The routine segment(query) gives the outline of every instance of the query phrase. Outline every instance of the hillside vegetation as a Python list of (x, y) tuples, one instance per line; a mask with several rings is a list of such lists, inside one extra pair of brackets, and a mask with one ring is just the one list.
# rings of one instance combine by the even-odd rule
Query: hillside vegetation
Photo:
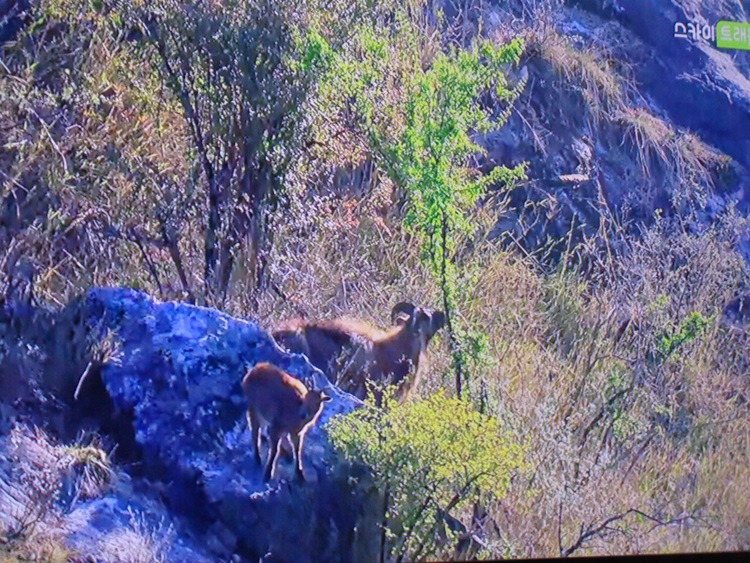
[[(213, 307), (268, 328), (287, 317), (360, 317), (386, 327), (392, 304), (405, 299), (446, 311), (448, 323), (430, 347), (430, 362), (409, 403), (377, 409), (372, 404), (327, 426), (341, 458), (367, 466), (383, 499), (377, 547), (385, 560), (545, 557), (750, 549), (750, 376), (750, 335), (743, 306), (748, 284), (746, 204), (730, 195), (742, 191), (745, 168), (694, 132), (681, 127), (644, 96), (628, 65), (583, 39), (559, 31), (561, 2), (519, 0), (501, 8), (469, 2), (465, 11), (427, 1), (121, 0), (34, 0), (21, 30), (0, 49), (0, 430), (16, 464), (30, 447), (43, 462), (24, 461), (23, 479), (37, 484), (77, 466), (75, 486), (94, 499), (129, 471), (108, 437), (84, 440), (59, 416), (71, 399), (63, 394), (95, 354), (100, 362), (118, 361), (111, 341), (93, 345), (62, 321), (48, 335), (46, 319), (94, 286), (138, 288), (157, 298)], [(0, 560), (32, 557), (53, 561), (88, 555), (64, 540), (72, 518), (53, 520), (55, 501), (0, 474), (0, 499), (25, 497), (31, 513), (14, 505), (15, 518), (0, 519)], [(134, 514), (129, 535), (139, 558), (165, 558), (176, 532), (171, 525), (145, 527)], [(69, 448), (20, 423), (41, 426)], [(119, 557), (114, 547), (100, 557)]]

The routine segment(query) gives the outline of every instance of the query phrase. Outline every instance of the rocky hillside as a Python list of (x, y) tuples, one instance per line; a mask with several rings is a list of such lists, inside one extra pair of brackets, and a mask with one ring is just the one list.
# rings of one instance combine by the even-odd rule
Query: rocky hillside
[[(66, 393), (63, 414), (70, 422), (74, 410), (82, 414), (94, 430), (116, 429), (118, 460), (127, 460), (128, 471), (88, 499), (77, 488), (81, 465), (64, 465), (70, 449), (51, 447), (45, 439), (18, 427), (3, 440), (2, 451), (10, 462), (2, 467), (5, 488), (0, 493), (3, 525), (14, 531), (24, 522), (24, 509), (39, 499), (23, 498), (37, 491), (22, 484), (37, 483), (48, 470), (48, 486), (71, 491), (54, 499), (34, 525), (58, 540), (61, 549), (75, 554), (112, 551), (113, 533), (131, 530), (134, 516), (145, 514), (142, 526), (163, 549), (166, 560), (226, 560), (236, 557), (251, 561), (267, 556), (274, 560), (297, 561), (371, 559), (366, 541), (376, 533), (366, 534), (367, 499), (348, 485), (350, 468), (335, 457), (322, 429), (332, 416), (350, 411), (357, 401), (334, 387), (302, 357), (284, 354), (264, 331), (251, 322), (237, 320), (216, 311), (177, 303), (161, 303), (132, 290), (95, 289), (78, 306), (87, 339), (103, 339), (107, 333), (116, 335), (106, 361), (99, 360), (80, 389), (79, 405)], [(333, 399), (325, 408), (318, 425), (309, 432), (304, 451), (305, 483), (294, 481), (290, 464), (280, 464), (281, 482), (264, 483), (263, 468), (256, 465), (245, 415), (246, 405), (239, 385), (246, 368), (262, 361), (270, 361), (312, 386), (325, 390)], [(137, 546), (122, 546), (122, 560), (137, 556)]]
[(674, 26), (677, 22), (714, 26), (719, 20), (746, 21), (747, 13), (742, 2), (640, 1), (574, 0), (563, 3), (488, 3), (483, 10), (487, 35), (520, 33), (528, 36), (531, 47), (526, 63), (531, 78), (507, 126), (484, 142), (492, 161), (502, 163), (530, 162), (529, 185), (515, 195), (510, 212), (498, 223), (498, 232), (508, 229), (531, 250), (545, 247), (549, 240), (563, 240), (571, 228), (590, 234), (599, 227), (600, 217), (613, 213), (619, 221), (650, 222), (657, 208), (668, 215), (694, 209), (707, 224), (731, 207), (745, 215), (750, 209), (750, 134), (750, 58), (746, 52), (717, 49), (713, 40), (675, 38)]
[[(207, 561), (395, 561), (416, 559), (553, 557), (750, 549), (749, 444), (750, 353), (750, 52), (717, 49), (702, 33), (721, 20), (748, 21), (748, 4), (738, 0), (497, 0), (396, 2), (259, 0), (215, 1), (0, 0), (0, 560)], [(269, 328), (288, 318), (356, 317), (382, 328), (394, 303), (404, 300), (444, 311), (447, 322), (430, 344), (412, 400), (394, 410), (369, 408), (333, 387), (304, 357), (285, 353), (268, 337)], [(268, 360), (334, 397), (304, 446), (306, 483), (292, 481), (292, 462), (282, 458), (279, 480), (266, 484), (253, 460), (240, 381), (247, 367)], [(501, 477), (479, 488), (467, 474), (475, 470)], [(675, 24), (700, 28), (701, 37), (675, 37)]]

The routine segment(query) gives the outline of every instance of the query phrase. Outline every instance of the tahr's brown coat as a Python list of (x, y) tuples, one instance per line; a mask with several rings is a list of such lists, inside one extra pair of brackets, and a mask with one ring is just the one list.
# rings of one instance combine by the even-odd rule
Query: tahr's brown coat
[[(344, 390), (363, 400), (368, 389), (365, 384), (368, 380), (382, 384), (393, 384), (397, 386), (396, 399), (403, 400), (418, 379), (420, 362), (432, 337), (445, 323), (445, 315), (440, 311), (434, 311), (407, 303), (400, 303), (392, 310), (392, 320), (395, 326), (385, 332), (361, 320), (346, 318), (309, 322), (299, 319), (290, 320), (277, 327), (272, 334), (277, 342), (292, 352), (304, 354), (319, 369)], [(379, 392), (376, 400), (380, 401)]]
[(260, 426), (266, 427), (269, 435), (270, 446), (264, 474), (265, 481), (275, 478), (281, 442), (286, 436), (292, 441), (297, 476), (304, 480), (302, 456), (302, 449), (306, 432), (314, 425), (321, 413), (324, 403), (331, 399), (320, 390), (308, 390), (303, 383), (272, 364), (263, 361), (250, 369), (242, 382), (242, 388), (248, 403), (247, 417), (255, 450), (255, 460), (260, 466)]

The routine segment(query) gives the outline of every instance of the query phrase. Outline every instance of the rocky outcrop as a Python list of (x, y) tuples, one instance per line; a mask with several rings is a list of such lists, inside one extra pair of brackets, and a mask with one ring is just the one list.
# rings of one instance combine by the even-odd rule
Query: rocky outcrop
[(581, 7), (606, 21), (616, 22), (636, 40), (623, 44), (613, 40), (608, 46), (606, 37), (600, 37), (602, 46), (610, 48), (613, 55), (631, 64), (639, 89), (665, 110), (675, 124), (700, 133), (703, 139), (750, 169), (750, 82), (747, 76), (750, 60), (743, 52), (716, 49), (714, 41), (693, 41), (674, 37), (675, 22), (715, 25), (721, 20), (744, 22), (748, 16), (741, 2), (718, 0), (709, 1), (681, 0), (656, 1), (652, 0), (572, 0), (570, 4)]
[[(132, 434), (132, 456), (139, 461), (143, 475), (160, 486), (164, 504), (210, 534), (212, 552), (221, 559), (237, 555), (252, 561), (269, 554), (276, 561), (350, 560), (367, 556), (363, 538), (369, 535), (357, 519), (368, 499), (348, 486), (349, 468), (338, 461), (326, 438), (325, 425), (333, 416), (353, 410), (356, 400), (330, 386), (324, 375), (310, 366), (304, 357), (284, 353), (262, 329), (252, 322), (235, 319), (214, 310), (180, 303), (161, 303), (133, 289), (93, 289), (82, 303), (87, 325), (98, 336), (115, 331), (116, 353), (98, 374), (113, 406), (112, 419)], [(247, 368), (259, 361), (270, 361), (310, 385), (325, 389), (334, 399), (327, 404), (317, 426), (309, 432), (304, 451), (306, 483), (294, 482), (292, 463), (279, 464), (279, 482), (263, 483), (262, 469), (254, 464), (240, 383)]]
[[(597, 232), (602, 217), (626, 218), (639, 225), (651, 223), (657, 209), (665, 216), (696, 209), (696, 219), (708, 225), (732, 207), (744, 214), (750, 210), (750, 53), (717, 49), (712, 42), (674, 38), (674, 22), (715, 24), (722, 19), (742, 21), (748, 20), (740, 2), (725, 0), (699, 2), (692, 0), (571, 0), (549, 3), (536, 14), (548, 23), (541, 26), (525, 2), (497, 2), (485, 6), (485, 32), (490, 37), (507, 37), (535, 30), (523, 62), (530, 77), (505, 126), (480, 140), (487, 151), (488, 165), (528, 163), (528, 182), (512, 192), (496, 226), (495, 234), (510, 233), (512, 240), (532, 254), (544, 248), (544, 259), (554, 262), (567, 247)], [(620, 94), (613, 108), (587, 99), (600, 80), (602, 88), (617, 83)], [(557, 35), (565, 39), (566, 47), (544, 54), (544, 45)], [(593, 64), (595, 58), (601, 63), (595, 73), (583, 77), (577, 65)], [(732, 159), (725, 165), (721, 154)], [(739, 247), (750, 257), (750, 248)]]

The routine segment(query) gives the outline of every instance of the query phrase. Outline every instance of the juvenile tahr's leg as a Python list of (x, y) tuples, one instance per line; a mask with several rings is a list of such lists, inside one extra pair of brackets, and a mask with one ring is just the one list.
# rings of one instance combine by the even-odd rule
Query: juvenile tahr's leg
[(282, 441), (281, 446), (281, 455), (285, 460), (295, 455), (294, 447), (291, 440), (291, 434), (285, 437)]
[(261, 439), (260, 434), (260, 428), (259, 421), (252, 411), (248, 409), (247, 416), (248, 424), (250, 428), (252, 438), (252, 442), (254, 446), (255, 450), (255, 460), (257, 465), (261, 465), (260, 448)]
[(295, 461), (295, 471), (296, 475), (300, 480), (304, 481), (304, 477), (302, 457), (302, 448), (304, 441), (304, 433), (302, 434), (290, 433), (290, 438), (293, 445)]
[(276, 476), (278, 460), (281, 452), (280, 444), (283, 437), (280, 432), (273, 430), (269, 431), (270, 443), (270, 449), (264, 475), (264, 480), (267, 482)]

